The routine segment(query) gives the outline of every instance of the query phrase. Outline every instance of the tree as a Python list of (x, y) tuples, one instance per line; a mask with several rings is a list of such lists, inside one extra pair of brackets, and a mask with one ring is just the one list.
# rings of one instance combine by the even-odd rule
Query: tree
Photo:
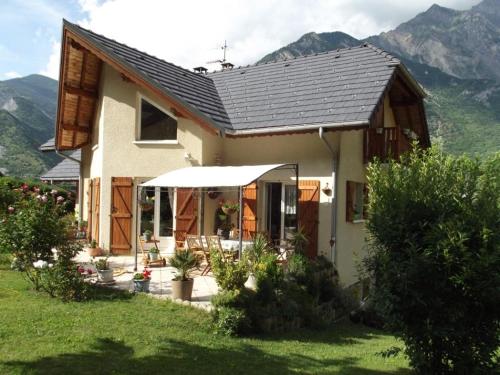
[(367, 226), (371, 235), (372, 245), (365, 264), (374, 281), (373, 296), (374, 304), (387, 323), (405, 342), (406, 352), (413, 367), (421, 374), (474, 374), (489, 372), (499, 360), (495, 353), (500, 343), (500, 152), (483, 162), (465, 156), (457, 157), (445, 155), (436, 148), (425, 150), (415, 149), (399, 162), (392, 161), (386, 164), (375, 162), (368, 168), (369, 194), (369, 218)]

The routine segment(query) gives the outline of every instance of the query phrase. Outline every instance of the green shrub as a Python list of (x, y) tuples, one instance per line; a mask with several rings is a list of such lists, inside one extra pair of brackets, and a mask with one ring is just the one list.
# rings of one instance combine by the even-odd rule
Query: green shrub
[(210, 256), (212, 271), (219, 287), (223, 290), (238, 290), (243, 288), (248, 275), (248, 265), (243, 261), (234, 263), (223, 258), (217, 250), (211, 250)]
[(400, 163), (391, 162), (385, 165), (376, 162), (369, 167), (369, 215), (368, 228), (371, 234), (373, 247), (365, 263), (375, 283), (372, 289), (375, 306), (386, 322), (403, 340), (412, 366), (421, 374), (475, 374), (490, 371), (495, 365), (495, 353), (500, 343), (500, 229), (500, 153), (483, 162), (465, 157), (446, 156), (436, 149), (422, 151), (417, 149), (403, 157)]
[(213, 322), (215, 329), (216, 333), (231, 336), (245, 333), (249, 331), (250, 323), (248, 318), (244, 310), (231, 307), (222, 307), (213, 311)]

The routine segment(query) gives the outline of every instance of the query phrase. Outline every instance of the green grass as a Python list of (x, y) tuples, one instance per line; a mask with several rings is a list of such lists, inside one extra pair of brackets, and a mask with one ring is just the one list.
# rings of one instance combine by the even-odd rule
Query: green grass
[(302, 330), (297, 332), (244, 338), (230, 338), (214, 335), (210, 329), (210, 316), (203, 311), (147, 297), (107, 292), (98, 300), (84, 303), (63, 303), (32, 291), (19, 273), (0, 269), (0, 374), (154, 374), (161, 373), (184, 374), (281, 374), (296, 373), (369, 375), (386, 374), (409, 374), (408, 365), (403, 356), (386, 359), (376, 354), (393, 346), (402, 346), (393, 337), (382, 332), (346, 323), (321, 331)]

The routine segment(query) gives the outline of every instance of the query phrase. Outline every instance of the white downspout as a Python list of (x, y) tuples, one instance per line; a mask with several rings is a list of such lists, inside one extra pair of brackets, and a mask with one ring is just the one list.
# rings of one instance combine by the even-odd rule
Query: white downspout
[(339, 132), (339, 140), (338, 144), (337, 151), (335, 151), (328, 141), (324, 137), (324, 128), (320, 126), (319, 131), (319, 136), (332, 155), (332, 163), (333, 167), (332, 172), (332, 180), (333, 192), (332, 203), (331, 226), (331, 236), (330, 240), (331, 252), (331, 259), (335, 266), (337, 265), (337, 253), (336, 249), (337, 237), (337, 206), (338, 186), (337, 179), (339, 163), (340, 143), (340, 138), (341, 132)]

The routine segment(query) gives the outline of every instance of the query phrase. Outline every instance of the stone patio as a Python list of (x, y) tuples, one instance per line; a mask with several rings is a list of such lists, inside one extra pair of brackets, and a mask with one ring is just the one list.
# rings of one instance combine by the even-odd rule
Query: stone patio
[[(213, 295), (218, 294), (218, 288), (215, 280), (211, 273), (206, 276), (201, 276), (201, 270), (195, 270), (192, 274), (194, 278), (194, 283), (191, 303), (183, 302), (186, 304), (207, 310), (211, 310), (211, 305), (210, 301)], [(135, 260), (134, 256), (110, 256), (108, 260), (114, 271), (114, 275), (115, 283), (111, 286), (123, 290), (134, 291), (134, 285), (132, 279), (134, 272), (134, 268)], [(156, 298), (171, 298), (171, 281), (175, 275), (175, 269), (169, 266), (165, 267), (149, 267), (152, 272), (151, 276), (150, 289), (149, 295)], [(86, 268), (96, 269), (91, 263), (91, 258), (86, 251), (81, 251), (74, 260)], [(141, 257), (138, 255), (138, 272), (141, 272), (144, 268)], [(96, 256), (96, 260), (100, 258)]]

